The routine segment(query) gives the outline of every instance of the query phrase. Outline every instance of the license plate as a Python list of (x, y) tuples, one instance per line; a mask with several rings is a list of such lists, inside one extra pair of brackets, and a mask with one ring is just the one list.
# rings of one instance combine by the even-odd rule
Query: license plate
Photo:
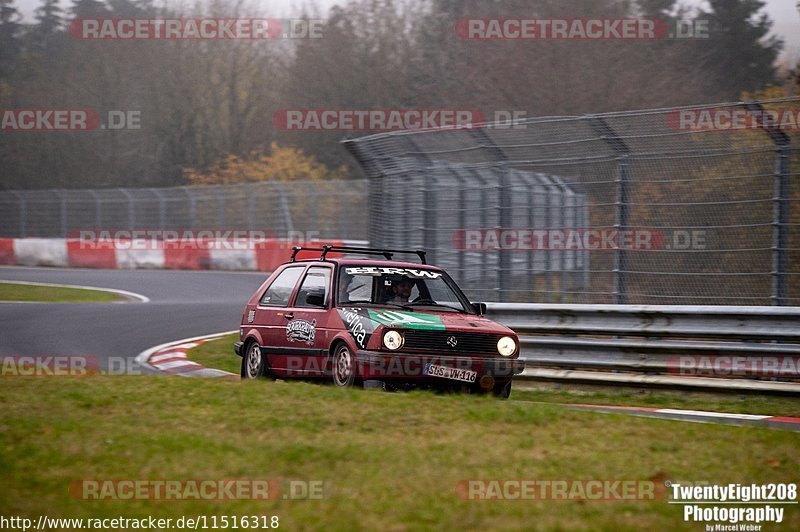
[(437, 377), (459, 381), (473, 383), (476, 381), (477, 376), (477, 372), (469, 370), (452, 368), (433, 364), (426, 364), (424, 368), (423, 374), (429, 376)]

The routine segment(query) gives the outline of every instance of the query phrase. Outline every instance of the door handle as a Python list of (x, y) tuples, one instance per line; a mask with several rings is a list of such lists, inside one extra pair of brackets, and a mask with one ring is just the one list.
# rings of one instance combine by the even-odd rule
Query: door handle
[(289, 320), (293, 319), (294, 315), (293, 313), (285, 313), (284, 315), (285, 319)]

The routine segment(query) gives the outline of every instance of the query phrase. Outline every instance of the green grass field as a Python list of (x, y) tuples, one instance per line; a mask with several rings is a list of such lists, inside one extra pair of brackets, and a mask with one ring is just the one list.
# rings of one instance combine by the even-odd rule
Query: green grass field
[(122, 301), (126, 299), (118, 294), (101, 290), (92, 290), (88, 289), (33, 285), (5, 282), (0, 282), (0, 301), (59, 302), (83, 302), (98, 303)]
[[(623, 389), (599, 392), (593, 391), (583, 391), (571, 388), (537, 390), (522, 382), (515, 382), (511, 399), (551, 403), (579, 403), (605, 405), (687, 409), (768, 415), (800, 417), (800, 398), (779, 396), (729, 394), (719, 393), (668, 392), (661, 390), (637, 390)], [(238, 334), (231, 334), (201, 345), (189, 351), (189, 358), (205, 366), (223, 370), (239, 375), (241, 359), (233, 351), (233, 343), (238, 340)]]
[[(282, 529), (372, 529), (413, 530), (443, 528), (480, 530), (581, 529), (587, 530), (702, 529), (700, 524), (684, 525), (678, 507), (659, 500), (614, 502), (574, 501), (463, 501), (456, 493), (457, 482), (471, 479), (652, 480), (660, 487), (664, 480), (763, 483), (796, 481), (800, 465), (800, 433), (759, 428), (706, 425), (572, 411), (553, 405), (528, 404), (476, 396), (421, 393), (387, 394), (297, 382), (248, 381), (139, 376), (98, 376), (53, 378), (3, 377), (0, 386), (0, 515), (83, 517), (179, 517), (183, 515), (279, 515)], [(183, 480), (253, 479), (323, 481), (326, 495), (322, 500), (216, 501), (87, 501), (68, 494), (70, 484), (81, 479)], [(789, 507), (781, 530), (800, 529), (800, 509)]]

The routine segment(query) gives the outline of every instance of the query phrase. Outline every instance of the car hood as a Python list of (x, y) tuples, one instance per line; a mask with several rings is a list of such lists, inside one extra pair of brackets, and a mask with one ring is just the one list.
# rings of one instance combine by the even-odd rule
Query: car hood
[(367, 333), (371, 333), (381, 325), (394, 328), (405, 329), (432, 330), (444, 330), (454, 332), (480, 332), (492, 334), (515, 334), (508, 328), (481, 316), (451, 312), (440, 312), (425, 310), (409, 310), (385, 308), (346, 307), (338, 309), (340, 315), (345, 323), (352, 322), (357, 319), (365, 329)]

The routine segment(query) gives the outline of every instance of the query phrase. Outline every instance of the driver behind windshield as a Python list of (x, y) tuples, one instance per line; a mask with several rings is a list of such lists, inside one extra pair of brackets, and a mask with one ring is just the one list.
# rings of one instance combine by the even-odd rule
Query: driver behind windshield
[(386, 303), (401, 305), (407, 304), (411, 295), (412, 290), (414, 286), (414, 281), (406, 276), (400, 278), (393, 281), (391, 286), (391, 290), (394, 297), (389, 299)]

